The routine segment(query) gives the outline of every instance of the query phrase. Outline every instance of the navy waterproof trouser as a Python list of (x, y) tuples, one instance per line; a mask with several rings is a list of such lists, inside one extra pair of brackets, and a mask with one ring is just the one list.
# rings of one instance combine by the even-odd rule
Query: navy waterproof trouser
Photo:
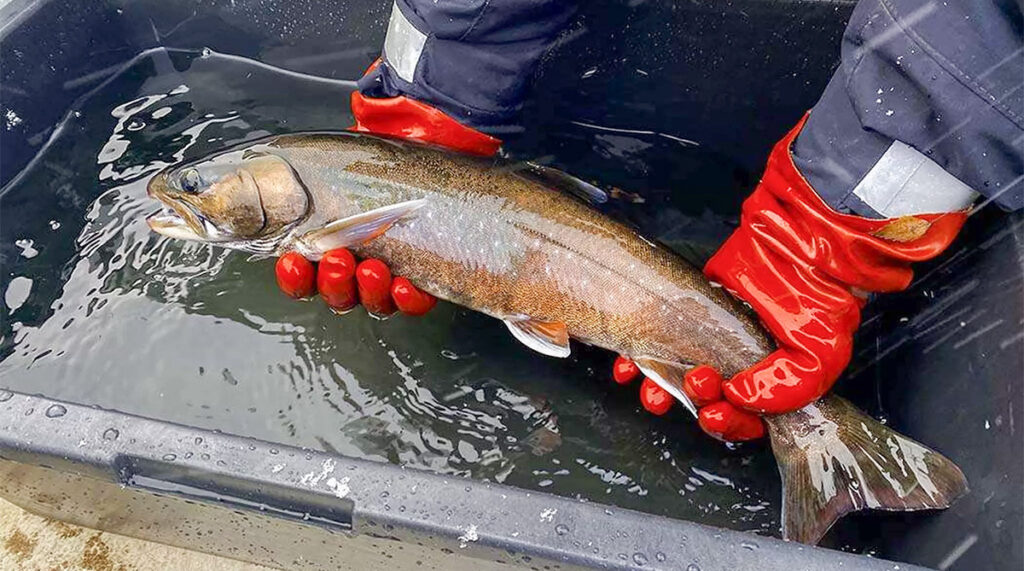
[[(959, 210), (983, 198), (1010, 210), (1024, 208), (1024, 56), (1021, 9), (1014, 0), (860, 0), (843, 38), (841, 63), (792, 149), (795, 162), (812, 186), (833, 209), (872, 217)], [(521, 129), (516, 119), (538, 61), (573, 17), (574, 0), (395, 0), (384, 49), (384, 64), (359, 82), (361, 91), (371, 97), (405, 95), (433, 105), (464, 124), (503, 138)]]

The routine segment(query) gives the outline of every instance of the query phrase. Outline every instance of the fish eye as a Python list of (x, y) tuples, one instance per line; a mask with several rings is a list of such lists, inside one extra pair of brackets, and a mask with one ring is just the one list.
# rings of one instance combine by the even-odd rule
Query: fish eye
[(202, 180), (198, 171), (194, 168), (189, 168), (180, 173), (178, 182), (182, 191), (190, 193), (198, 193), (202, 184)]

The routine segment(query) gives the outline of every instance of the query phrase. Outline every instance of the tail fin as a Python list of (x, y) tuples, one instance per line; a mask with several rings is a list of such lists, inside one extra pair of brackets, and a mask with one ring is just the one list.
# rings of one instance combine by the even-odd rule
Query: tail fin
[(878, 422), (839, 397), (828, 396), (795, 412), (767, 418), (772, 447), (778, 463), (783, 485), (783, 538), (810, 544), (817, 543), (835, 521), (850, 512), (865, 509), (904, 511), (945, 508), (967, 491), (967, 482), (961, 470), (949, 459)]

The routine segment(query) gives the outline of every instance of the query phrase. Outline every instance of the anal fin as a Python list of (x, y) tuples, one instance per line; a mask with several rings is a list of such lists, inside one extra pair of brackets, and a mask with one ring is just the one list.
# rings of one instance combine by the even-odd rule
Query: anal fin
[(683, 364), (671, 363), (648, 357), (640, 357), (632, 359), (644, 374), (679, 401), (696, 417), (697, 409), (683, 391), (683, 377), (689, 367)]
[(326, 252), (332, 249), (359, 245), (382, 235), (398, 221), (411, 215), (426, 204), (426, 199), (417, 199), (390, 205), (365, 212), (331, 222), (321, 228), (309, 231), (298, 239), (298, 251), (309, 259), (318, 260)]
[(571, 352), (568, 333), (566, 324), (562, 322), (548, 322), (526, 317), (506, 319), (504, 322), (514, 337), (528, 347), (542, 354), (554, 357), (565, 358), (569, 356)]

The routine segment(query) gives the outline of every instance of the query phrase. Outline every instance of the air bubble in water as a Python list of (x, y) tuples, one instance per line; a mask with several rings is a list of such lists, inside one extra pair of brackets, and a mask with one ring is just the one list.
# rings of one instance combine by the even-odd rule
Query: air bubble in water
[(146, 126), (145, 122), (134, 117), (126, 126), (127, 130), (132, 131), (138, 131), (142, 129)]
[(569, 527), (563, 524), (559, 524), (555, 526), (555, 532), (560, 536), (565, 535), (570, 532)]
[(13, 393), (9, 391), (5, 390), (0, 390), (0, 402), (5, 402), (9, 400), (13, 397)]
[(119, 436), (119, 431), (114, 428), (109, 428), (105, 430), (102, 436), (104, 440), (112, 441), (116, 440)]
[(162, 460), (167, 461), (173, 461), (177, 458), (175, 454), (164, 454), (166, 455), (162, 456)]
[(213, 55), (213, 51), (209, 48), (208, 47), (204, 47), (201, 52), (201, 57), (204, 58), (208, 58)]
[(687, 566), (686, 571), (701, 571), (698, 565), (692, 563)]
[(67, 409), (63, 406), (58, 404), (54, 404), (47, 408), (45, 412), (45, 415), (50, 418), (58, 418), (63, 416), (67, 413)]
[(661, 552), (657, 552), (655, 555), (656, 560), (660, 562), (662, 562), (666, 561), (667, 557), (665, 553)]
[(646, 555), (639, 552), (635, 552), (632, 557), (634, 563), (639, 566), (643, 566), (648, 563), (648, 559)]

